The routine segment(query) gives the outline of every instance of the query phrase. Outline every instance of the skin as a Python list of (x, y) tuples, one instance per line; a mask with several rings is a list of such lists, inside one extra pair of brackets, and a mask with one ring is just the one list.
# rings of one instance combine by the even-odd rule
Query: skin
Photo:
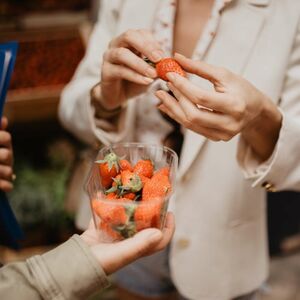
[[(167, 76), (169, 80), (168, 86), (177, 98), (175, 98), (163, 91), (159, 91), (155, 94), (162, 102), (159, 108), (185, 127), (198, 133), (214, 141), (229, 141), (236, 135), (240, 133), (249, 144), (262, 162), (272, 154), (278, 138), (281, 126), (282, 115), (276, 106), (269, 98), (240, 76), (233, 73), (228, 70), (210, 65), (200, 61), (196, 62), (176, 53), (175, 58), (186, 71), (199, 76), (211, 82), (214, 86), (215, 91), (209, 91), (201, 89), (187, 79), (175, 73), (168, 73)], [(205, 107), (200, 109), (198, 106)]]
[(168, 213), (166, 220), (166, 225), (162, 231), (153, 228), (142, 230), (133, 237), (120, 242), (112, 243), (103, 242), (101, 235), (95, 228), (94, 224), (92, 221), (89, 227), (81, 236), (84, 242), (89, 245), (92, 252), (107, 275), (109, 275), (123, 267), (139, 258), (153, 254), (165, 248), (169, 243), (173, 235), (175, 228), (174, 217), (172, 213)]
[(0, 190), (4, 191), (5, 192), (10, 192), (13, 188), (12, 180), (13, 176), (13, 156), (12, 141), (10, 133), (6, 131), (8, 125), (8, 121), (6, 117), (3, 117), (1, 121), (0, 140)]

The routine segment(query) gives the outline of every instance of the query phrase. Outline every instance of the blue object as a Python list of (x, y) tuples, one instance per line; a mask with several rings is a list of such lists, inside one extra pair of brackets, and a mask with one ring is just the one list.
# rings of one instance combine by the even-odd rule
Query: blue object
[[(0, 244), (16, 249), (19, 248), (18, 241), (23, 238), (23, 233), (15, 217), (10, 205), (6, 194), (2, 191), (0, 191)], [(17, 42), (9, 42), (4, 44), (0, 44), (0, 121), (2, 117), (3, 110), (10, 81), (13, 71), (17, 53), (18, 46)]]

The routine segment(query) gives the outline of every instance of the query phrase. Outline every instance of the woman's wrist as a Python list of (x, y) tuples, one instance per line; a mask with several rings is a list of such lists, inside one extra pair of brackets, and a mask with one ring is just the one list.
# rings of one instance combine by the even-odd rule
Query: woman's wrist
[(116, 107), (107, 107), (102, 98), (101, 85), (101, 83), (98, 83), (91, 89), (90, 94), (91, 98), (91, 102), (94, 106), (96, 110), (96, 116), (99, 118), (104, 118), (106, 119), (111, 118), (117, 115), (121, 112), (122, 108), (121, 105)]
[(270, 157), (274, 150), (278, 139), (282, 123), (282, 115), (280, 111), (277, 107), (269, 98), (265, 97), (263, 100), (263, 104), (260, 112), (250, 125), (245, 128), (242, 132), (242, 136), (246, 141), (252, 148), (261, 161), (266, 161)]

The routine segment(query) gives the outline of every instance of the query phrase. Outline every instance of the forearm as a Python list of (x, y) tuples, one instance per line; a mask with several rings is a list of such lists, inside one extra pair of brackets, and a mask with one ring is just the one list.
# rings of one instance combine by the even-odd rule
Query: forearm
[(249, 145), (252, 149), (254, 153), (258, 156), (261, 162), (266, 161), (270, 157), (273, 152), (277, 142), (282, 124), (282, 117), (281, 113), (275, 104), (268, 99), (264, 99), (264, 104), (263, 104), (261, 112), (254, 121), (242, 131), (242, 135), (244, 139)]
[(0, 299), (21, 299), (25, 300), (46, 299), (59, 299), (63, 300), (74, 299), (85, 299), (90, 295), (99, 289), (106, 287), (108, 283), (106, 276), (100, 266), (100, 264), (96, 259), (89, 248), (80, 237), (75, 235), (69, 240), (60, 246), (45, 254), (40, 256), (35, 256), (29, 259), (25, 262), (9, 264), (0, 270)]

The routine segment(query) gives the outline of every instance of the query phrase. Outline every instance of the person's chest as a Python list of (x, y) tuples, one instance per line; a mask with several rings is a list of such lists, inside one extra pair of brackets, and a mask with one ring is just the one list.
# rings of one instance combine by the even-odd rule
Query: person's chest
[(215, 2), (214, 0), (196, 1), (198, 0), (177, 0), (175, 13), (173, 33), (173, 52), (177, 52), (182, 54), (188, 57), (192, 57), (192, 56), (206, 25), (210, 18), (212, 9)]

